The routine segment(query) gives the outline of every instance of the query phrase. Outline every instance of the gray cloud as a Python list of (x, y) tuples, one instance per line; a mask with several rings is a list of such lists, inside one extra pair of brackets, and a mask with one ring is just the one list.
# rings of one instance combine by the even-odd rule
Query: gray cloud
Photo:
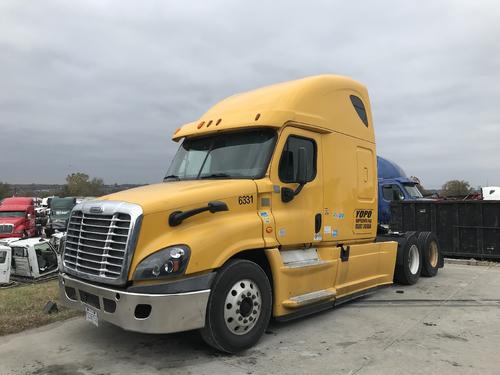
[(199, 2), (169, 1), (42, 1), (26, 3), (13, 0), (0, 3), (0, 131), (3, 141), (0, 162), (0, 180), (16, 183), (43, 182), (63, 182), (67, 173), (80, 170), (102, 178), (108, 183), (121, 182), (141, 183), (159, 181), (178, 145), (170, 141), (171, 134), (179, 125), (196, 119), (213, 104), (228, 95), (263, 85), (320, 73), (334, 73), (352, 76), (367, 85), (371, 96), (379, 153), (400, 163), (409, 174), (419, 176), (426, 186), (435, 187), (452, 178), (468, 179), (473, 185), (500, 184), (499, 110), (500, 90), (500, 48), (497, 41), (500, 31), (500, 7), (493, 1), (423, 1), (413, 4), (397, 1), (374, 1), (361, 5), (355, 2), (223, 1)]

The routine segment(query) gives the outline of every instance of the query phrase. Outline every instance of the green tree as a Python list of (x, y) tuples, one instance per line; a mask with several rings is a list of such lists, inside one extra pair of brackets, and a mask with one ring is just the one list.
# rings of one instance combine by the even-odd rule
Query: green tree
[(0, 200), (11, 195), (11, 186), (6, 183), (0, 182)]
[(102, 194), (104, 186), (102, 179), (98, 178), (92, 178), (90, 181), (90, 177), (84, 173), (78, 172), (70, 174), (66, 178), (66, 185), (64, 186), (62, 194), (65, 196), (98, 196)]
[(469, 181), (459, 180), (451, 180), (447, 182), (442, 186), (441, 194), (447, 197), (461, 196), (465, 196), (472, 192), (472, 190)]

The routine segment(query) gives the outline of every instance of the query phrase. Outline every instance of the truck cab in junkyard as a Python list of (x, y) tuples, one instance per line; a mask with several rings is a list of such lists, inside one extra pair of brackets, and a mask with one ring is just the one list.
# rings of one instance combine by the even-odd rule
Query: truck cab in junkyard
[(25, 197), (12, 197), (6, 198), (0, 203), (0, 238), (7, 238), (11, 237), (20, 238), (32, 237), (36, 235), (36, 216), (33, 198)]
[(53, 197), (50, 202), (50, 212), (48, 220), (45, 229), (45, 233), (47, 237), (51, 237), (53, 233), (60, 232), (65, 232), (68, 222), (69, 217), (72, 209), (76, 203), (76, 198), (72, 197)]
[(37, 237), (15, 241), (8, 244), (11, 250), (11, 275), (18, 277), (32, 279), (37, 279), (57, 273), (60, 260), (55, 250), (48, 240), (42, 239)]
[(0, 285), (8, 284), (10, 283), (11, 261), (11, 254), (12, 252), (10, 247), (4, 245), (0, 245)]

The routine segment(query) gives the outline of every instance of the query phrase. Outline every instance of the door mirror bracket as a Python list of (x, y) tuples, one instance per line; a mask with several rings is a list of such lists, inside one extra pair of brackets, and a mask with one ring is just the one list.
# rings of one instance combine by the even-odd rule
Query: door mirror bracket
[(281, 196), (282, 202), (287, 203), (293, 200), (295, 196), (299, 194), (304, 186), (306, 184), (304, 183), (300, 183), (298, 187), (294, 190), (286, 187), (282, 187), (281, 190)]

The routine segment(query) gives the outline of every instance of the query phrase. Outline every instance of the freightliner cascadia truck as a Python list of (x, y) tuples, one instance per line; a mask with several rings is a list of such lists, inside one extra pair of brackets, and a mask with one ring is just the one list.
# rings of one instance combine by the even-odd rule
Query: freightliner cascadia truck
[(86, 319), (97, 325), (104, 320), (128, 330), (156, 334), (199, 329), (204, 340), (218, 350), (233, 353), (249, 348), (259, 340), (271, 319), (287, 320), (324, 310), (398, 281), (405, 284), (414, 284), (425, 269), (435, 276), (438, 266), (427, 259), (414, 233), (377, 236), (377, 165), (374, 131), (367, 89), (359, 83), (346, 77), (323, 75), (275, 85), (232, 96), (215, 105), (199, 119), (176, 130), (172, 139), (181, 143), (162, 183), (127, 190), (75, 205), (69, 220), (60, 276), (61, 299), (66, 305), (85, 311)]

